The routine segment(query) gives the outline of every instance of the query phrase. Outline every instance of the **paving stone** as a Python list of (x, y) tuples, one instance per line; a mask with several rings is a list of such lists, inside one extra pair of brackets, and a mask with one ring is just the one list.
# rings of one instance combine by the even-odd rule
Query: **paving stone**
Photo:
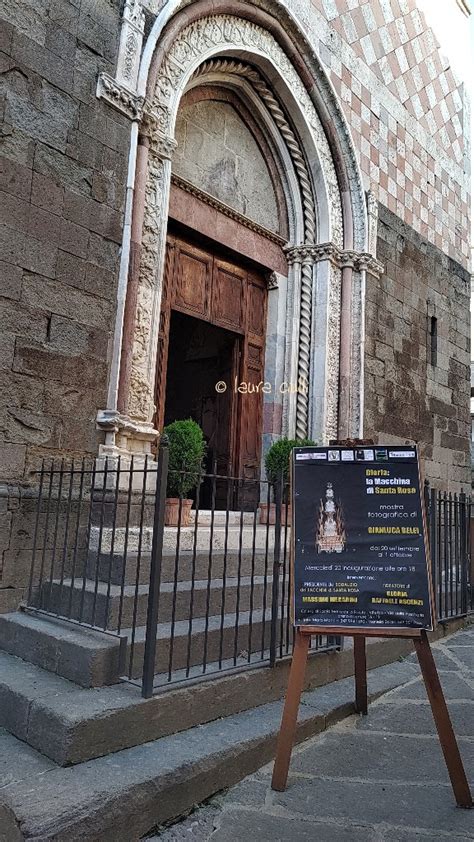
[(458, 833), (454, 830), (444, 832), (436, 829), (435, 834), (432, 829), (423, 831), (413, 828), (407, 830), (383, 825), (379, 830), (378, 840), (383, 840), (383, 842), (435, 842), (441, 842), (441, 840), (446, 840), (446, 842), (463, 842), (472, 837), (468, 837), (463, 833)]
[(457, 661), (460, 661), (464, 668), (470, 672), (474, 672), (474, 646), (458, 646), (453, 643), (449, 648), (450, 653), (455, 657)]
[(212, 842), (247, 842), (254, 839), (263, 842), (314, 842), (319, 839), (323, 842), (375, 842), (375, 836), (373, 828), (362, 826), (341, 827), (334, 823), (324, 823), (279, 816), (273, 816), (263, 812), (242, 810), (235, 811), (226, 811), (222, 817), (222, 821), (212, 835)]
[[(389, 735), (385, 737), (365, 731), (351, 729), (350, 733), (335, 731), (328, 732), (302, 751), (296, 752), (291, 765), (291, 771), (312, 775), (317, 779), (321, 772), (325, 777), (344, 778), (363, 778), (369, 780), (394, 780), (408, 782), (423, 782), (448, 783), (449, 779), (441, 749), (437, 740), (427, 740), (423, 738), (394, 736)], [(474, 744), (461, 738), (460, 749), (467, 769), (474, 769)]]
[(472, 647), (473, 643), (471, 631), (461, 631), (451, 637), (442, 640), (442, 645), (449, 649), (452, 647), (465, 646)]
[(285, 808), (295, 816), (315, 817), (318, 821), (334, 818), (374, 824), (384, 822), (395, 825), (452, 831), (453, 825), (469, 839), (474, 838), (474, 830), (471, 811), (456, 808), (450, 786), (433, 785), (419, 786), (404, 783), (387, 785), (372, 781), (343, 781), (327, 780), (321, 777), (317, 780), (307, 780), (290, 776), (286, 793), (272, 793), (270, 797), (272, 806)]
[[(457, 672), (460, 668), (451, 657), (438, 648), (434, 648), (433, 652), (438, 670), (441, 672)], [(414, 654), (408, 657), (408, 661), (417, 665), (418, 665), (418, 661), (417, 656)]]
[[(410, 705), (401, 705), (385, 702), (373, 706), (369, 717), (365, 717), (358, 722), (357, 727), (361, 730), (382, 731), (395, 734), (423, 734), (427, 735), (436, 733), (430, 706), (428, 701)], [(458, 702), (448, 700), (448, 707), (453, 724), (457, 734), (468, 736), (472, 734), (474, 718), (474, 704)]]
[[(247, 778), (232, 788), (226, 796), (222, 799), (221, 806), (229, 804), (245, 807), (263, 808), (266, 800), (266, 795), (268, 791), (271, 774), (271, 770), (266, 767), (266, 771), (263, 780), (259, 780), (254, 776)], [(218, 795), (215, 802), (219, 803), (219, 797)]]
[(199, 809), (191, 814), (188, 818), (178, 824), (168, 828), (157, 829), (157, 836), (153, 831), (144, 838), (149, 842), (155, 842), (159, 839), (162, 842), (196, 842), (207, 842), (215, 828), (215, 821), (220, 815), (220, 809), (217, 805)]
[[(453, 700), (469, 700), (474, 701), (474, 686), (470, 684), (458, 673), (446, 672), (440, 675), (440, 681), (446, 698)], [(423, 681), (420, 677), (414, 683), (408, 684), (401, 688), (398, 688), (395, 694), (388, 696), (386, 700), (389, 701), (393, 698), (397, 699), (409, 699), (427, 701), (427, 696), (426, 689)]]

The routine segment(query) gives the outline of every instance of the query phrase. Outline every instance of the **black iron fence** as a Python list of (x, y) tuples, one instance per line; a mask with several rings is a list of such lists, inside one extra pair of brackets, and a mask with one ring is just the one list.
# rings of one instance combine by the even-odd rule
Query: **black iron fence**
[[(39, 475), (39, 497), (32, 525), (33, 549), (27, 601), (28, 608), (125, 638), (126, 660), (124, 678), (141, 683), (144, 696), (181, 681), (198, 680), (231, 671), (271, 665), (292, 654), (293, 634), (290, 613), (290, 551), (291, 514), (287, 503), (288, 489), (281, 480), (274, 488), (268, 483), (219, 473), (216, 468), (199, 476), (192, 504), (181, 497), (172, 506), (165, 500), (168, 470), (166, 446), (160, 446), (157, 463), (147, 459), (124, 464), (119, 458), (44, 465)], [(425, 486), (425, 499), (432, 552), (437, 611), (440, 622), (467, 614), (470, 600), (469, 567), (470, 549), (469, 529), (471, 502), (465, 495), (447, 495)], [(315, 636), (312, 642), (313, 652), (341, 648), (341, 637)]]
[[(178, 497), (173, 508), (166, 500), (167, 447), (159, 447), (158, 462), (113, 459), (44, 465), (39, 475), (39, 496), (33, 531), (33, 549), (27, 604), (30, 609), (126, 638), (126, 678), (142, 683), (144, 696), (177, 682), (206, 678), (230, 671), (274, 664), (292, 653), (293, 631), (290, 616), (290, 516), (287, 501), (288, 489), (281, 481), (275, 489), (268, 483), (218, 473), (216, 468), (199, 476), (191, 510), (187, 500)], [(340, 648), (341, 638), (317, 635), (312, 642), (312, 651)]]
[(471, 525), (472, 499), (464, 493), (447, 493), (430, 487), (429, 483), (425, 481), (425, 508), (427, 516), (428, 532), (432, 565), (437, 618), (440, 623), (451, 619), (464, 617), (473, 606), (474, 602), (473, 583), (471, 573)]

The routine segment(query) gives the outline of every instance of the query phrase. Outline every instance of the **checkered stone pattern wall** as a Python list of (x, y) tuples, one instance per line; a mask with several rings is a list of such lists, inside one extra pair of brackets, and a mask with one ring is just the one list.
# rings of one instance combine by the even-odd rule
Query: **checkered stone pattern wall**
[[(316, 13), (310, 22), (310, 37), (313, 42), (319, 37), (319, 53), (340, 100), (352, 133), (366, 188), (371, 188), (383, 204), (449, 256), (467, 266), (469, 255), (469, 107), (464, 86), (455, 76), (423, 14), (414, 0), (312, 0)], [(294, 3), (295, 11), (303, 12), (304, 3)]]

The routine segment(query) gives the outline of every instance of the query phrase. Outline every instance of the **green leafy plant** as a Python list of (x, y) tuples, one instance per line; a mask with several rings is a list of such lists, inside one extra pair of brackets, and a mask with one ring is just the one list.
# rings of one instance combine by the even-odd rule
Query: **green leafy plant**
[(169, 467), (167, 485), (167, 497), (185, 497), (197, 486), (202, 468), (206, 448), (206, 444), (203, 433), (199, 425), (191, 419), (174, 421), (164, 428), (163, 432), (169, 439)]
[(287, 502), (289, 475), (289, 463), (291, 451), (295, 447), (301, 447), (315, 445), (314, 441), (307, 439), (298, 440), (294, 439), (282, 438), (272, 444), (265, 457), (265, 466), (267, 478), (273, 487), (274, 491), (277, 484), (281, 479), (285, 490), (283, 502)]

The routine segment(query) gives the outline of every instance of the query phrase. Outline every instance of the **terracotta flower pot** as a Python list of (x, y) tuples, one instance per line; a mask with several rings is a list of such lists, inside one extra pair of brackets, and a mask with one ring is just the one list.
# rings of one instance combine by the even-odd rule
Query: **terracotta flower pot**
[[(165, 503), (165, 526), (178, 526), (179, 524), (183, 527), (190, 525), (190, 512), (194, 501), (190, 499), (170, 498), (166, 498)], [(181, 524), (180, 521), (180, 503), (181, 505)]]
[[(275, 525), (276, 519), (276, 504), (274, 503), (266, 504), (268, 503), (259, 503), (260, 515), (260, 524), (268, 525)], [(292, 515), (291, 506), (283, 503), (281, 513), (281, 524), (290, 526), (292, 522)]]

